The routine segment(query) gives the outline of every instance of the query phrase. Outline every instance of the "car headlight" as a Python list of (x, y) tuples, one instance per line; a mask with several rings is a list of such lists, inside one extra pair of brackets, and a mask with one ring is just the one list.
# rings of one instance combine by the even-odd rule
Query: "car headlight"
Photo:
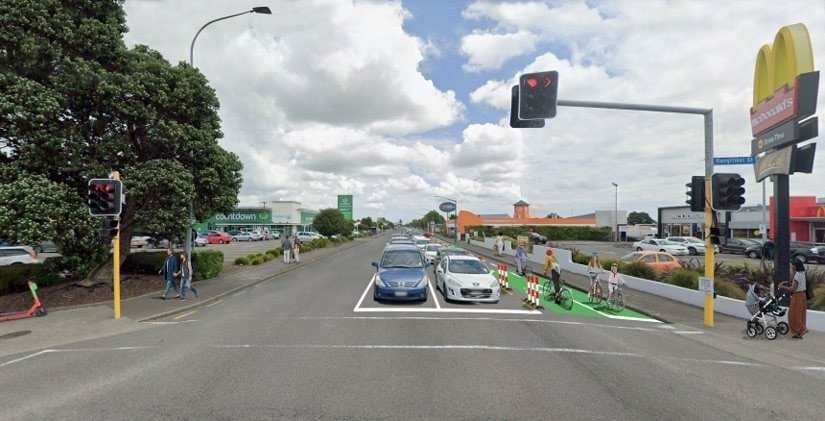
[(428, 284), (429, 280), (428, 276), (426, 275), (419, 281), (418, 286), (419, 288), (424, 287)]
[(375, 281), (376, 285), (382, 288), (386, 288), (387, 286), (383, 281), (380, 276), (376, 276), (375, 279)]
[(490, 288), (494, 289), (498, 287), (499, 285), (499, 283), (497, 279), (493, 278), (491, 281), (490, 286)]

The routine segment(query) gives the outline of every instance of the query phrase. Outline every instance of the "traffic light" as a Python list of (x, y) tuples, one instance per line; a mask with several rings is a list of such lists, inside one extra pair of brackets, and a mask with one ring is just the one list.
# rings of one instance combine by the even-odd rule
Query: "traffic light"
[(745, 202), (745, 198), (743, 196), (745, 193), (744, 185), (745, 181), (739, 174), (729, 173), (718, 173), (712, 175), (712, 180), (713, 208), (717, 210), (739, 210)]
[(545, 123), (544, 119), (528, 120), (522, 120), (518, 118), (519, 96), (519, 86), (517, 85), (511, 88), (511, 101), (510, 124), (511, 128), (540, 128), (544, 127)]
[(519, 83), (519, 108), (518, 117), (523, 120), (540, 119), (553, 118), (556, 114), (556, 110), (558, 83), (558, 71), (550, 71), (548, 72), (530, 73), (521, 75)]
[(90, 179), (88, 183), (88, 204), (90, 214), (94, 216), (120, 216), (122, 205), (122, 186), (121, 181), (112, 179)]
[(698, 212), (704, 211), (705, 205), (705, 177), (699, 176), (693, 176), (690, 183), (687, 183), (686, 186), (688, 189), (686, 193), (688, 197), (686, 202), (690, 207), (691, 211)]

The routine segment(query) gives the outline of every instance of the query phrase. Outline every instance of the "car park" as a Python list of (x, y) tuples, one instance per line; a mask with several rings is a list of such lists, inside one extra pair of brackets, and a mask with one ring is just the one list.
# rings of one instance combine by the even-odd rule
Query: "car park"
[(37, 253), (31, 246), (4, 246), (0, 248), (0, 266), (27, 264), (36, 264), (41, 263), (37, 258)]
[(437, 255), (439, 250), (442, 248), (442, 244), (433, 243), (429, 243), (431, 244), (427, 244), (424, 250), (425, 259), (428, 264), (433, 264), (436, 260)]
[(747, 255), (746, 250), (754, 246), (761, 246), (761, 242), (757, 240), (744, 239), (732, 238), (728, 238), (719, 245), (719, 249), (721, 253), (730, 254), (734, 254)]
[[(690, 237), (676, 236), (674, 237), (667, 237), (666, 240), (683, 245), (688, 251), (689, 255), (701, 255), (705, 254), (706, 248), (705, 242), (701, 239), (694, 237)], [(715, 252), (719, 253), (719, 247), (715, 245), (714, 248)]]
[(211, 230), (207, 232), (207, 240), (209, 244), (228, 244), (233, 241), (233, 237), (227, 233), (220, 231)]
[(474, 256), (453, 255), (442, 259), (436, 268), (436, 286), (441, 292), (446, 301), (464, 301), (497, 303), (500, 299), (500, 286), (498, 281), (484, 263)]
[(620, 259), (626, 262), (639, 262), (644, 263), (652, 268), (656, 271), (662, 273), (666, 273), (676, 269), (682, 268), (682, 266), (678, 259), (669, 253), (654, 251), (637, 251), (624, 256)]
[(634, 251), (653, 251), (666, 252), (675, 255), (688, 255), (689, 253), (687, 248), (679, 243), (672, 242), (662, 239), (657, 239), (656, 238), (639, 241), (633, 244)]
[(422, 254), (415, 245), (391, 245), (386, 247), (379, 262), (371, 263), (377, 269), (374, 278), (374, 292), (373, 297), (375, 301), (387, 300), (398, 301), (426, 301), (429, 279), (427, 275), (427, 267)]

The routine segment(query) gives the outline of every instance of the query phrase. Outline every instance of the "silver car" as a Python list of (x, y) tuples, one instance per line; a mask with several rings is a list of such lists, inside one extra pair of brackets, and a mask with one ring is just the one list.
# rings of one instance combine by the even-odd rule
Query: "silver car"
[(496, 303), (500, 300), (500, 287), (498, 281), (488, 267), (475, 256), (457, 255), (443, 257), (436, 268), (436, 286), (441, 292), (446, 301), (462, 301)]

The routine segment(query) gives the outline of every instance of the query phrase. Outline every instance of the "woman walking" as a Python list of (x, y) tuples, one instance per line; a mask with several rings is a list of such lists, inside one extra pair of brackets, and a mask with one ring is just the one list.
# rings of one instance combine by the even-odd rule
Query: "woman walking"
[(198, 297), (198, 292), (196, 288), (192, 287), (191, 283), (192, 279), (192, 267), (191, 263), (187, 258), (185, 253), (181, 253), (179, 258), (180, 262), (180, 271), (175, 275), (180, 276), (180, 299), (185, 301), (185, 296), (187, 288), (192, 291), (196, 298)]
[(791, 294), (790, 307), (788, 316), (792, 338), (797, 339), (802, 339), (803, 335), (807, 333), (806, 322), (807, 300), (806, 292), (807, 288), (807, 279), (804, 264), (798, 260), (794, 260), (793, 264), (792, 279), (791, 283), (784, 282), (780, 284), (779, 288), (786, 291)]
[(300, 248), (301, 242), (297, 235), (293, 237), (292, 246), (292, 252), (294, 260), (296, 264), (300, 263)]

